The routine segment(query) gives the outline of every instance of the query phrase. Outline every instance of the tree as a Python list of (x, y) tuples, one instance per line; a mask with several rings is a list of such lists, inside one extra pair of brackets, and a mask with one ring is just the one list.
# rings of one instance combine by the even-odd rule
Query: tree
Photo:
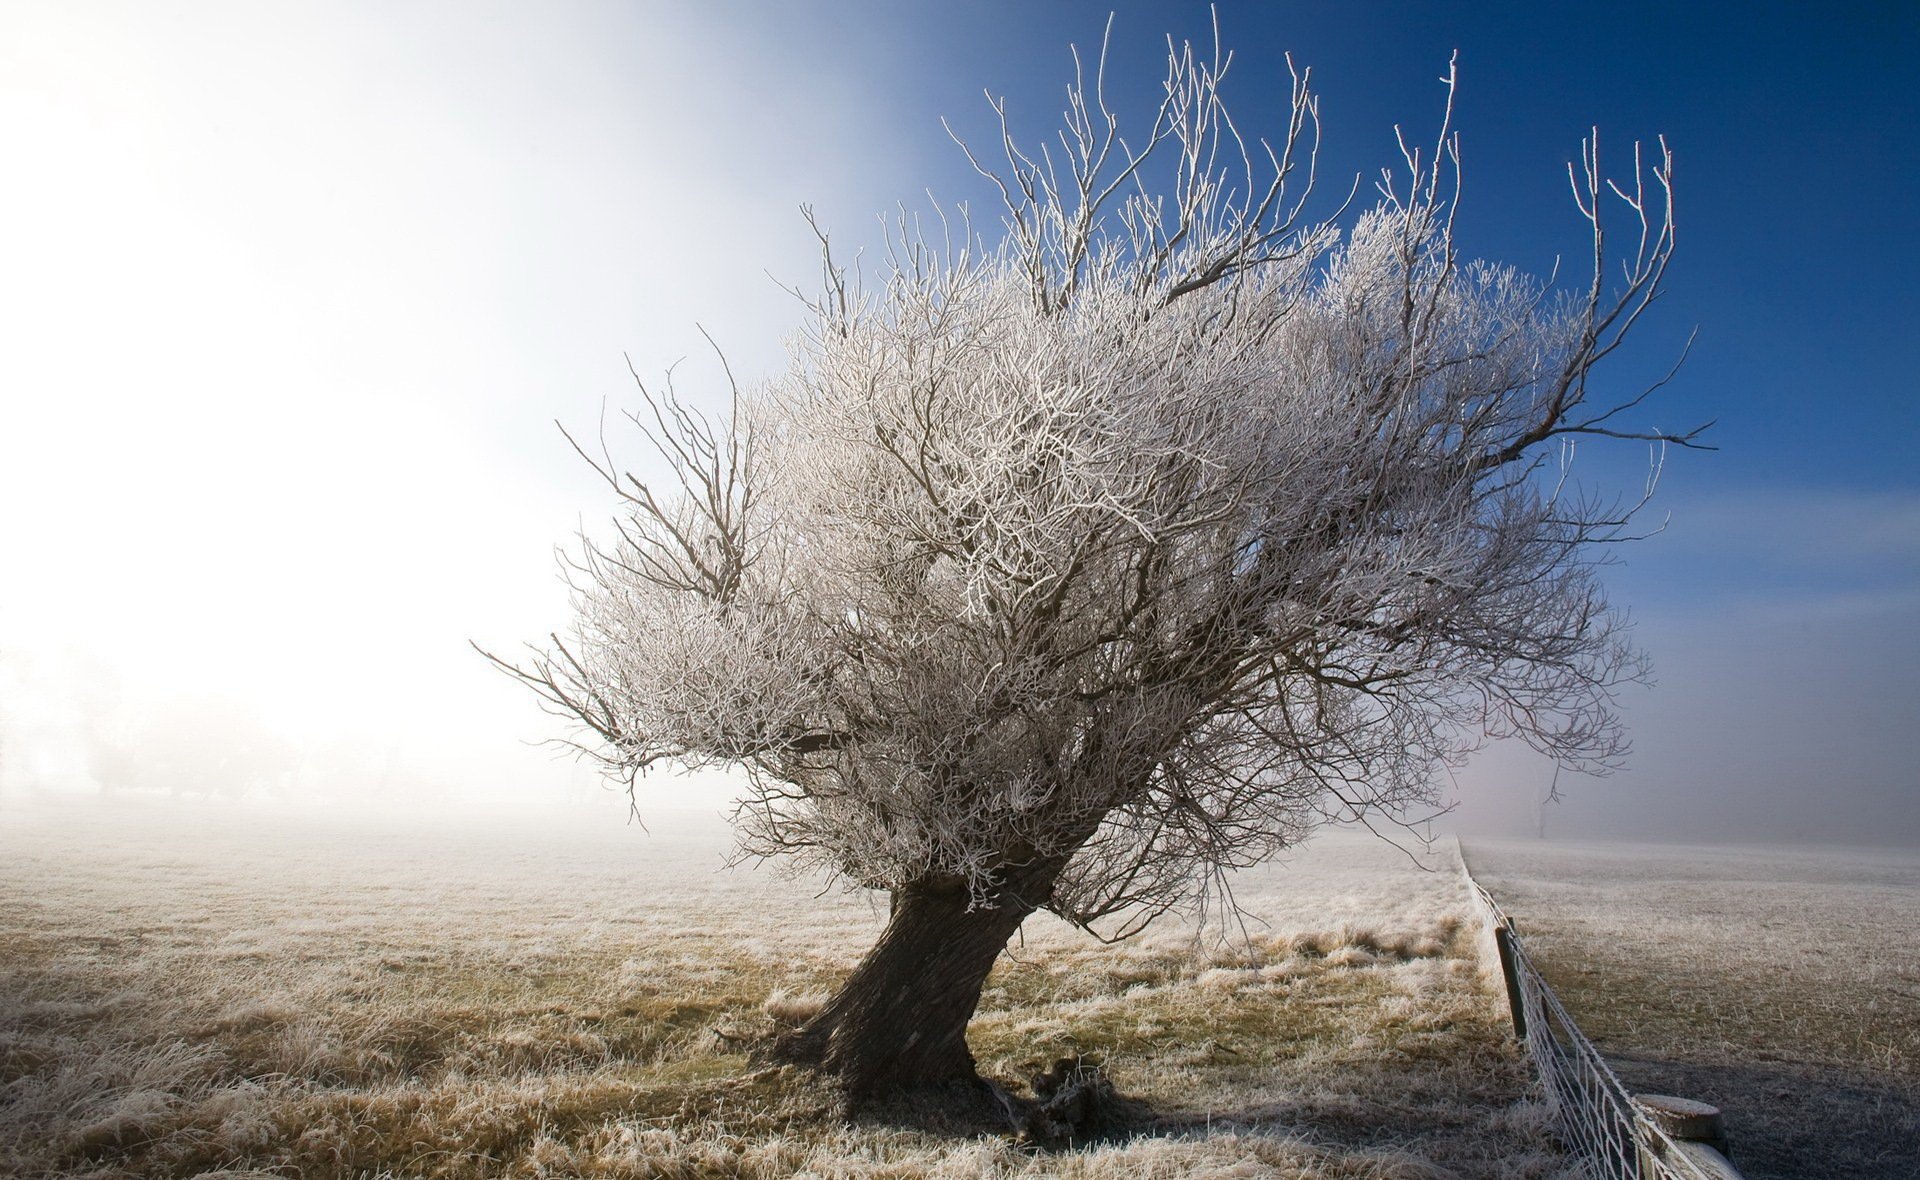
[[(786, 375), (708, 417), (664, 384), (631, 417), (673, 473), (662, 487), (621, 472), (607, 446), (579, 449), (622, 502), (617, 536), (570, 559), (578, 614), (571, 633), (503, 665), (585, 729), (582, 744), (629, 781), (659, 761), (746, 766), (753, 786), (735, 817), (748, 853), (795, 856), (892, 899), (886, 931), (821, 1012), (769, 1051), (837, 1077), (856, 1095), (976, 1078), (964, 1032), (990, 967), (1025, 917), (1041, 908), (1114, 938), (1208, 892), (1228, 869), (1268, 858), (1332, 815), (1365, 818), (1435, 801), (1437, 771), (1491, 734), (1517, 734), (1568, 767), (1603, 768), (1624, 749), (1610, 691), (1642, 670), (1595, 578), (1595, 545), (1625, 539), (1636, 503), (1602, 503), (1570, 492), (1555, 456), (1580, 435), (1692, 445), (1696, 439), (1623, 422), (1652, 390), (1602, 402), (1588, 381), (1658, 295), (1674, 247), (1669, 154), (1609, 184), (1590, 140), (1570, 177), (1591, 236), (1592, 282), (1568, 295), (1507, 268), (1456, 259), (1452, 228), (1460, 171), (1450, 112), (1430, 150), (1410, 146), (1348, 228), (1304, 216), (1319, 139), (1308, 75), (1294, 71), (1290, 119), (1272, 144), (1244, 140), (1218, 96), (1227, 61), (1171, 45), (1164, 98), (1144, 139), (1124, 140), (1103, 96), (1104, 51), (1089, 94), (1077, 69), (1059, 142), (1024, 152), (1001, 119), (1003, 163), (973, 162), (1004, 198), (1004, 232), (989, 244), (963, 216), (936, 238), (900, 225), (875, 285), (837, 266), (822, 234), (825, 279)], [(1600, 206), (1610, 194), (1638, 230), (1616, 282)]]

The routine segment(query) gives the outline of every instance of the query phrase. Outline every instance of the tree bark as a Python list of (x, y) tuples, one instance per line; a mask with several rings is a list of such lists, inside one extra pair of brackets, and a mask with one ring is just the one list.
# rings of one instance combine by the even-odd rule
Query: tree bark
[(969, 895), (961, 884), (920, 884), (895, 891), (888, 927), (826, 1006), (802, 1027), (777, 1039), (772, 1050), (776, 1059), (812, 1067), (838, 1078), (855, 1098), (978, 1080), (975, 1064), (965, 1039), (966, 1025), (976, 1009), (984, 981), (1013, 933), (1048, 893), (1058, 865), (1020, 874), (1019, 889), (1002, 889), (993, 908), (969, 908)]

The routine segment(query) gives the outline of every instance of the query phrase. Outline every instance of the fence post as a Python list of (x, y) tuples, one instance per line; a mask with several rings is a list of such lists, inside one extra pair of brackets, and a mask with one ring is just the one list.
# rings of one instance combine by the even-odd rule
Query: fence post
[(1517, 1038), (1524, 1043), (1527, 1038), (1527, 1031), (1524, 1000), (1519, 979), (1513, 942), (1515, 935), (1509, 920), (1494, 924), (1495, 940), (1510, 1007), (1511, 1015)]
[(1711, 1104), (1675, 1096), (1655, 1094), (1633, 1095), (1633, 1102), (1644, 1117), (1672, 1138), (1674, 1146), (1696, 1169), (1708, 1176), (1738, 1178), (1739, 1174), (1728, 1158), (1729, 1149), (1720, 1110)]

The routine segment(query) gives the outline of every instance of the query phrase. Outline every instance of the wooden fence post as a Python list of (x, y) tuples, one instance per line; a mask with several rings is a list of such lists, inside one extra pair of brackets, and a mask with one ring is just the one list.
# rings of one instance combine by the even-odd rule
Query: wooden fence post
[(1514, 933), (1510, 921), (1496, 924), (1494, 928), (1495, 940), (1510, 1006), (1511, 1015), (1517, 1038), (1524, 1043), (1527, 1038), (1527, 1031), (1524, 1000), (1519, 979), (1514, 944)]

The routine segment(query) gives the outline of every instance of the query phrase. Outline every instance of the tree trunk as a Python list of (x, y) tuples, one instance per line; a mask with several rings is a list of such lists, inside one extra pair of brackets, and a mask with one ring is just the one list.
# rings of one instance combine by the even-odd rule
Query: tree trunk
[(1057, 865), (1042, 874), (1026, 873), (1018, 897), (1003, 889), (995, 907), (968, 909), (969, 895), (963, 886), (918, 885), (895, 891), (890, 920), (880, 938), (825, 1007), (804, 1026), (779, 1038), (773, 1049), (774, 1058), (817, 1068), (840, 1079), (855, 1098), (977, 1080), (975, 1064), (965, 1040), (966, 1026), (976, 1008), (984, 981), (1007, 942), (1035, 906), (1019, 898), (1045, 898)]

